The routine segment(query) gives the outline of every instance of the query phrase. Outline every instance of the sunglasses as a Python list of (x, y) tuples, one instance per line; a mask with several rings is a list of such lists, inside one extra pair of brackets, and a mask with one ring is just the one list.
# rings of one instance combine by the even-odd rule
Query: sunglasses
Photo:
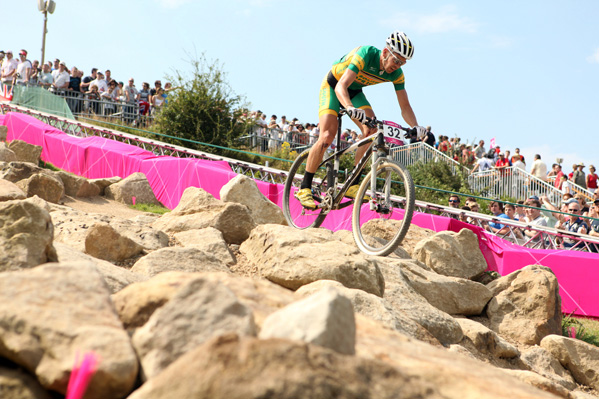
[(406, 64), (407, 61), (406, 60), (402, 60), (395, 55), (392, 51), (388, 49), (390, 55), (391, 54), (394, 58), (394, 60), (393, 61), (395, 65), (401, 65), (399, 66)]
[(449, 200), (449, 203), (459, 203), (459, 201), (457, 200)]
[(579, 209), (568, 209), (568, 211), (572, 212), (570, 213), (575, 213), (579, 212)]

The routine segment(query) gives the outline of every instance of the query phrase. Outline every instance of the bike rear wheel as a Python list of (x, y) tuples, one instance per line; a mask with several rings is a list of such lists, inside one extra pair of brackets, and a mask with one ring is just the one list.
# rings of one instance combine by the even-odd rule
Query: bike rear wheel
[[(326, 216), (321, 207), (314, 210), (307, 209), (303, 207), (295, 195), (300, 188), (300, 181), (294, 181), (297, 176), (305, 173), (309, 149), (301, 153), (296, 159), (292, 165), (286, 180), (285, 185), (283, 199), (283, 212), (287, 222), (289, 225), (299, 229), (303, 229), (320, 226), (324, 220)], [(316, 201), (318, 204), (325, 197), (328, 186), (327, 182), (328, 180), (327, 175), (333, 173), (331, 168), (327, 168), (326, 175), (322, 178), (322, 182), (317, 181), (316, 176), (312, 185), (312, 191)]]
[[(393, 161), (386, 161), (379, 165), (376, 171), (376, 193), (371, 192), (371, 171), (362, 182), (355, 199), (363, 198), (367, 195), (371, 196), (375, 202), (375, 209), (371, 210), (370, 202), (355, 201), (352, 216), (352, 227), (354, 239), (360, 250), (369, 255), (384, 256), (394, 252), (406, 235), (410, 225), (414, 209), (415, 197), (413, 179), (405, 167)], [(392, 201), (392, 197), (404, 197), (406, 200), (397, 202)]]

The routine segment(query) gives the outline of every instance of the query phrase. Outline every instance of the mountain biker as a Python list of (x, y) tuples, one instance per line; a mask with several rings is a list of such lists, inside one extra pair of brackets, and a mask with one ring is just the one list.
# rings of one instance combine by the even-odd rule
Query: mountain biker
[[(409, 101), (404, 85), (405, 79), (401, 66), (413, 57), (414, 48), (409, 38), (403, 32), (395, 31), (387, 38), (385, 46), (382, 51), (372, 46), (361, 46), (354, 49), (334, 63), (321, 85), (320, 91), (319, 120), (321, 133), (318, 140), (311, 149), (307, 161), (306, 171), (300, 190), (295, 194), (303, 207), (313, 209), (317, 207), (311, 191), (313, 177), (324, 156), (326, 150), (334, 140), (338, 127), (337, 115), (341, 107), (345, 108), (348, 115), (361, 128), (364, 138), (377, 132), (377, 128), (370, 128), (365, 125), (366, 118), (375, 116), (371, 106), (362, 91), (363, 87), (386, 82), (393, 82), (403, 119), (416, 130), (419, 139), (426, 134), (426, 129), (418, 125), (417, 120)], [(358, 190), (357, 180), (346, 192), (346, 197), (354, 198)], [(356, 150), (355, 163), (357, 164), (367, 149), (366, 145)]]

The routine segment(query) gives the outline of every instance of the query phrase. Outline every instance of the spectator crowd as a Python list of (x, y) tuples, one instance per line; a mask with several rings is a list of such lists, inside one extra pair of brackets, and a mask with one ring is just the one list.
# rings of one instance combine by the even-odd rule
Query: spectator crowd
[(122, 114), (133, 113), (143, 116), (155, 115), (167, 101), (168, 92), (173, 89), (171, 83), (166, 83), (163, 88), (161, 80), (155, 80), (153, 89), (148, 82), (144, 82), (139, 90), (135, 85), (134, 78), (129, 78), (126, 83), (119, 81), (112, 76), (110, 68), (103, 71), (96, 68), (92, 68), (89, 75), (85, 76), (83, 71), (74, 66), (68, 66), (66, 62), (57, 58), (40, 65), (38, 60), (31, 61), (27, 58), (28, 52), (23, 49), (18, 53), (18, 60), (14, 57), (12, 51), (0, 51), (0, 81), (6, 88), (16, 85), (40, 87), (67, 98), (67, 102), (72, 112), (77, 114), (85, 111), (100, 115), (112, 115), (120, 109)]

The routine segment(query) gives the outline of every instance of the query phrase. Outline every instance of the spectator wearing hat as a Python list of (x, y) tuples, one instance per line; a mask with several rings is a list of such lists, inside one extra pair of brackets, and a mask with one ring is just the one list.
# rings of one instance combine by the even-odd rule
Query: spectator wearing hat
[(512, 165), (517, 161), (516, 157), (519, 157), (520, 161), (522, 161), (526, 166), (526, 163), (524, 158), (525, 157), (520, 154), (520, 150), (519, 148), (515, 148), (515, 153), (510, 160), (511, 160)]
[(592, 193), (595, 193), (598, 187), (598, 175), (594, 172), (596, 172), (594, 165), (589, 165), (589, 172), (586, 176), (586, 186), (588, 190)]
[(513, 167), (520, 169), (523, 171), (525, 171), (526, 166), (524, 162), (522, 160), (520, 155), (515, 155), (513, 156), (512, 157), (513, 163)]
[(586, 177), (585, 173), (583, 170), (584, 166), (585, 167), (584, 163), (579, 163), (573, 172), (572, 176), (571, 180), (572, 179), (573, 183), (581, 187), (586, 189)]
[(11, 50), (6, 52), (6, 56), (2, 63), (0, 75), (0, 80), (5, 84), (12, 85), (13, 80), (15, 76), (18, 64), (18, 62), (13, 58), (13, 54)]
[(92, 81), (89, 86), (91, 90), (92, 86), (96, 86), (100, 95), (105, 92), (108, 91), (108, 85), (105, 79), (104, 74), (103, 72), (99, 71), (97, 71), (96, 75), (96, 79)]
[(31, 62), (27, 58), (27, 51), (23, 49), (19, 53), (19, 57), (20, 59), (17, 66), (16, 75), (16, 83), (22, 85), (28, 84), (32, 70), (32, 66)]
[(67, 89), (70, 82), (70, 77), (67, 71), (66, 67), (66, 63), (63, 61), (59, 61), (58, 70), (54, 70), (52, 73), (53, 78), (53, 82), (51, 88), (55, 90), (62, 90)]

